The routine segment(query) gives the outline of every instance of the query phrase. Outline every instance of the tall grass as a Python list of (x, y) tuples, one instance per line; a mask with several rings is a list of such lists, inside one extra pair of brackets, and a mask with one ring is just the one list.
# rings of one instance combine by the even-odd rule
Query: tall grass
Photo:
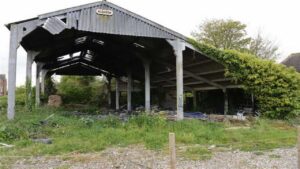
[[(0, 120), (0, 142), (16, 145), (10, 149), (0, 149), (0, 155), (54, 155), (72, 153), (78, 153), (97, 152), (112, 146), (126, 146), (134, 144), (141, 144), (150, 149), (159, 150), (166, 148), (168, 141), (168, 132), (176, 132), (176, 141), (178, 146), (187, 146), (200, 145), (206, 149), (210, 146), (213, 145), (248, 151), (265, 150), (281, 147), (288, 147), (296, 145), (296, 130), (285, 122), (280, 122), (265, 120), (259, 120), (252, 123), (249, 129), (240, 129), (228, 130), (226, 125), (222, 123), (215, 123), (196, 120), (185, 120), (176, 122), (172, 121), (168, 121), (159, 116), (150, 116), (143, 114), (129, 118), (128, 122), (124, 122), (113, 116), (108, 116), (107, 118), (98, 120), (91, 117), (81, 117), (66, 115), (63, 110), (47, 109), (39, 109), (32, 113), (19, 111), (14, 121), (7, 121), (5, 115), (1, 115)], [(31, 138), (53, 138), (53, 144), (47, 145), (32, 142)], [(206, 152), (202, 147), (195, 150), (187, 149), (188, 156), (199, 151)], [(51, 113), (55, 115), (44, 125), (40, 125), (40, 121), (46, 119)]]

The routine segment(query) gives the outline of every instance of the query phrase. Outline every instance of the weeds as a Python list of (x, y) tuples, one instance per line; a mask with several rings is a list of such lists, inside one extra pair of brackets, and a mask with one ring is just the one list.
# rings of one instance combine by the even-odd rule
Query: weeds
[[(79, 116), (64, 116), (65, 110), (59, 109), (38, 109), (31, 113), (25, 112), (19, 110), (15, 120), (11, 122), (7, 121), (5, 115), (0, 115), (0, 141), (15, 145), (15, 147), (10, 149), (0, 149), (0, 155), (30, 155), (58, 155), (70, 153), (81, 153), (101, 151), (110, 146), (126, 146), (134, 144), (144, 144), (148, 149), (161, 150), (166, 148), (168, 144), (168, 132), (176, 132), (176, 141), (178, 145), (182, 145), (193, 146), (181, 155), (185, 157), (195, 159), (208, 159), (211, 155), (211, 150), (207, 150), (209, 146), (213, 145), (248, 151), (260, 151), (283, 147), (295, 146), (296, 142), (296, 130), (288, 124), (284, 122), (261, 120), (254, 121), (247, 129), (239, 128), (232, 130), (226, 130), (226, 126), (222, 123), (217, 123), (205, 122), (197, 120), (186, 120), (175, 122), (166, 120), (159, 116), (151, 116), (143, 114), (129, 118), (127, 122), (121, 121), (118, 117), (110, 116), (104, 119), (98, 119), (91, 116), (77, 117)], [(52, 138), (54, 143), (50, 145), (36, 144), (31, 141), (32, 138), (42, 138)], [(42, 126), (39, 122), (53, 114), (55, 115)], [(194, 145), (202, 145), (199, 147), (193, 148)]]

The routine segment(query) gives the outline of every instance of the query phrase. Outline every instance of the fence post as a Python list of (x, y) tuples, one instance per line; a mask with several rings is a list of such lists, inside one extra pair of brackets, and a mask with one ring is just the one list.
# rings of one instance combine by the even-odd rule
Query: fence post
[(169, 133), (169, 141), (170, 157), (170, 169), (176, 169), (176, 157), (175, 142), (175, 133)]
[(299, 158), (297, 158), (298, 162), (298, 169), (300, 169), (300, 126), (298, 126), (297, 129), (297, 147), (298, 153), (297, 157)]

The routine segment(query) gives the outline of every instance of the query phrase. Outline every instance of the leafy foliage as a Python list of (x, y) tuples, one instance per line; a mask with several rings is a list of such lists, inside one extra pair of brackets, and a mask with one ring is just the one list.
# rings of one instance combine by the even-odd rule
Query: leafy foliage
[(242, 53), (232, 50), (221, 50), (199, 43), (194, 40), (189, 41), (204, 54), (217, 60), (226, 67), (226, 76), (233, 78), (237, 82), (243, 85), (246, 91), (253, 93), (257, 98), (260, 110), (264, 115), (270, 118), (285, 118), (297, 115), (299, 114), (300, 106), (300, 74), (296, 72), (294, 68), (287, 68), (286, 66), (277, 64), (273, 61), (260, 59), (250, 54)]
[(211, 45), (221, 49), (235, 49), (240, 51), (246, 49), (251, 40), (251, 38), (247, 37), (246, 27), (248, 27), (246, 25), (238, 21), (230, 20), (216, 19), (212, 19), (214, 20), (208, 20), (199, 26), (199, 31), (201, 32), (196, 31), (191, 34), (199, 41), (203, 43)]
[(205, 44), (213, 46), (219, 49), (233, 49), (242, 52), (247, 52), (264, 59), (274, 59), (279, 56), (278, 50), (278, 46), (271, 41), (263, 37), (261, 33), (258, 33), (256, 37), (252, 38), (248, 36), (246, 31), (247, 25), (235, 20), (211, 19), (213, 20), (208, 20), (204, 22), (200, 25), (198, 30), (192, 32), (192, 36), (198, 41)]
[(105, 86), (103, 81), (99, 80), (94, 77), (86, 76), (63, 76), (60, 83), (58, 85), (58, 94), (62, 96), (63, 98), (64, 103), (85, 103), (83, 104), (92, 103), (101, 103), (101, 101), (105, 92), (104, 93)]

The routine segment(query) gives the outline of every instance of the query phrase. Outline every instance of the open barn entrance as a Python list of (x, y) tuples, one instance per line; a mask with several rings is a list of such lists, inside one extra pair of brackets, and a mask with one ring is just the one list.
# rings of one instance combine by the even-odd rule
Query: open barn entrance
[[(185, 92), (197, 93), (197, 91), (216, 90), (221, 93), (227, 98), (227, 90), (242, 87), (224, 76), (225, 70), (224, 66), (209, 56), (205, 56), (188, 42), (188, 38), (143, 17), (111, 3), (104, 1), (94, 3), (66, 9), (41, 15), (35, 18), (8, 24), (7, 26), (11, 33), (9, 62), (8, 93), (8, 118), (13, 120), (15, 112), (15, 97), (17, 49), (20, 44), (27, 52), (27, 89), (30, 90), (31, 82), (32, 63), (36, 62), (37, 66), (36, 97), (36, 106), (40, 106), (40, 94), (44, 86), (44, 79), (46, 75), (66, 75), (97, 76), (104, 75), (110, 79), (115, 79), (116, 83), (114, 91), (115, 109), (120, 109), (120, 86), (125, 76), (127, 99), (127, 110), (131, 112), (133, 104), (132, 100), (133, 84), (135, 80), (143, 84), (144, 102), (145, 112), (151, 111), (151, 105), (154, 97), (151, 93), (156, 93), (160, 99), (159, 104), (166, 108), (174, 109), (177, 113), (177, 119), (183, 119)], [(223, 112), (228, 113), (228, 99), (224, 99)]]

